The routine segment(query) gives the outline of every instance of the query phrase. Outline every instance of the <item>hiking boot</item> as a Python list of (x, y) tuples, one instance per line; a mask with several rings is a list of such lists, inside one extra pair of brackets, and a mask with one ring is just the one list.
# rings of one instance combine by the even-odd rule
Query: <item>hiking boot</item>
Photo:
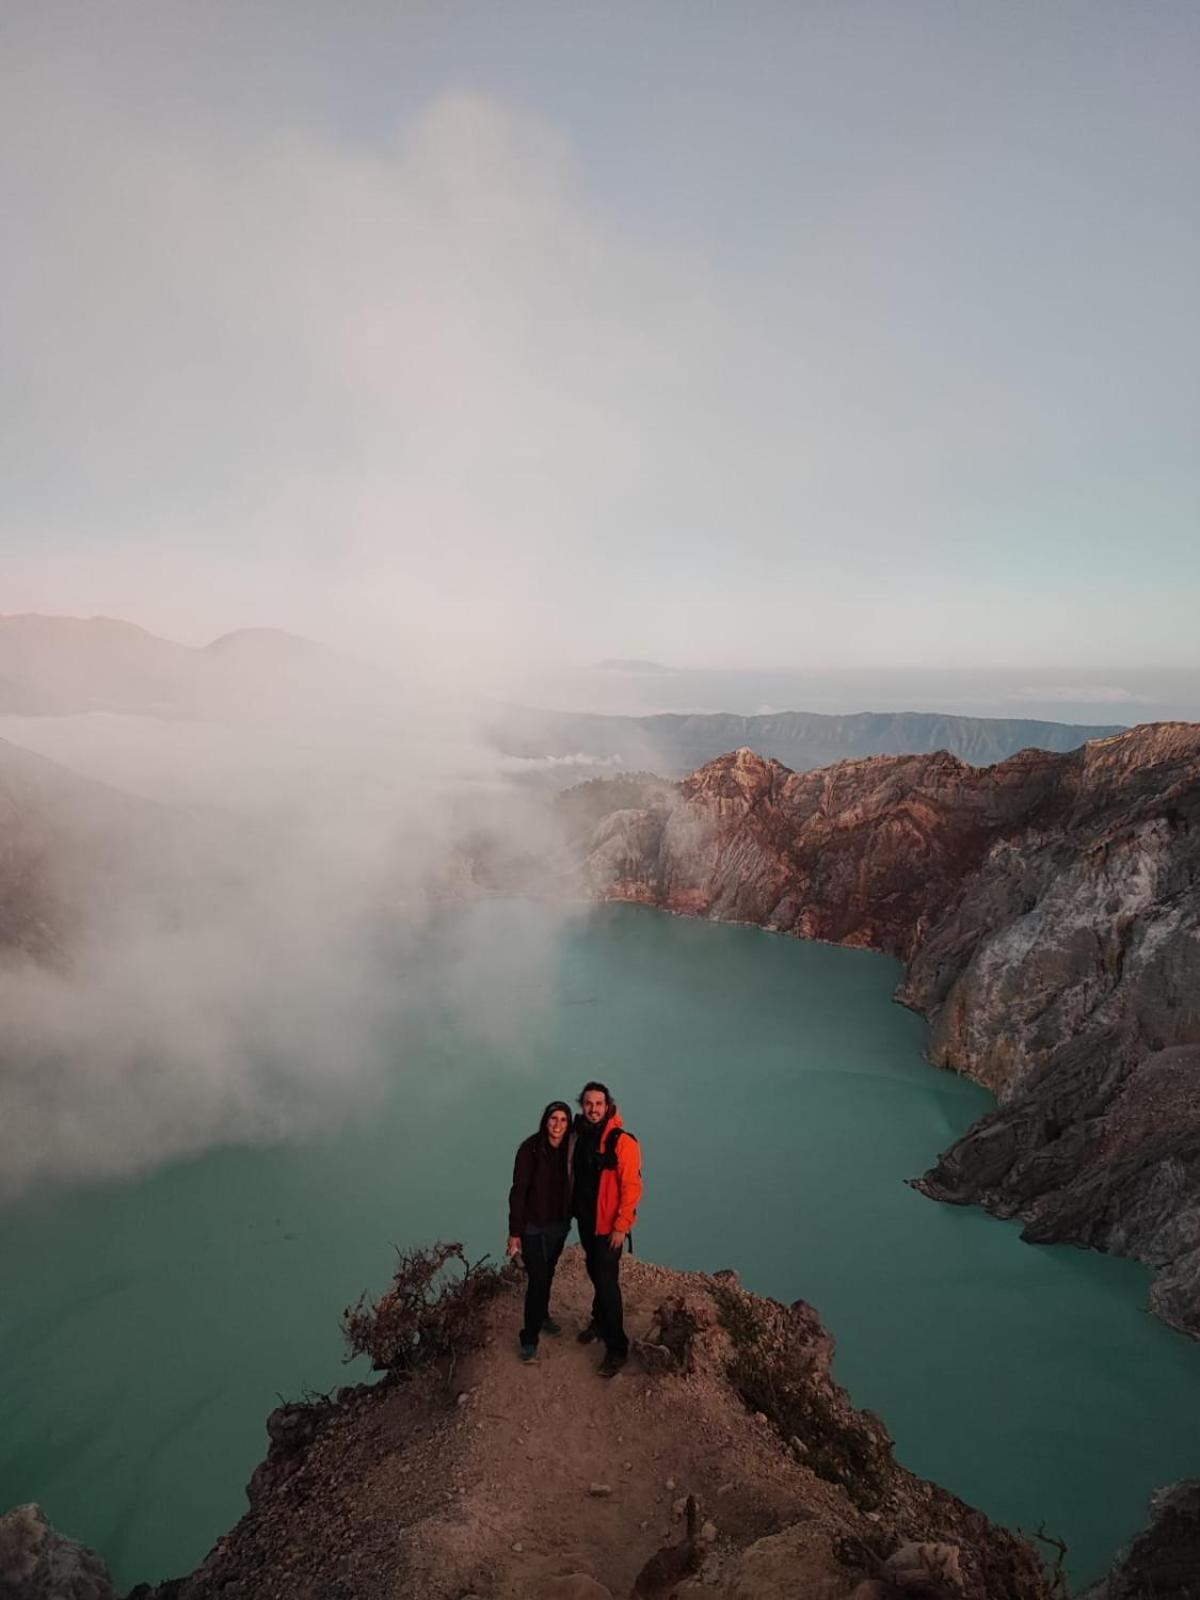
[(578, 1341), (582, 1344), (589, 1344), (600, 1338), (600, 1331), (594, 1322), (589, 1322), (576, 1336)]
[(627, 1363), (628, 1358), (627, 1354), (609, 1351), (598, 1369), (598, 1373), (602, 1378), (609, 1379), (615, 1377)]
[(551, 1335), (559, 1335), (562, 1331), (561, 1325), (551, 1317), (547, 1317), (543, 1323), (541, 1331)]
[(528, 1364), (534, 1362), (537, 1356), (537, 1345), (522, 1341), (520, 1344), (520, 1358), (522, 1362)]

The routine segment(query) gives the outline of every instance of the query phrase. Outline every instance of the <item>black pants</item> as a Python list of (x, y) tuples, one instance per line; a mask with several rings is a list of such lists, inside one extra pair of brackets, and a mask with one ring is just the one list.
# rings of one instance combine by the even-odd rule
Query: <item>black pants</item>
[(578, 1224), (589, 1277), (593, 1286), (592, 1322), (598, 1330), (609, 1353), (621, 1356), (628, 1355), (629, 1345), (623, 1322), (623, 1305), (619, 1279), (622, 1250), (613, 1250), (610, 1245), (610, 1235), (597, 1235), (592, 1224), (580, 1218)]
[(536, 1346), (541, 1329), (548, 1316), (551, 1288), (555, 1270), (569, 1230), (569, 1224), (564, 1224), (550, 1232), (526, 1233), (522, 1239), (522, 1261), (527, 1274), (527, 1286), (525, 1300), (525, 1322), (520, 1334), (521, 1343)]

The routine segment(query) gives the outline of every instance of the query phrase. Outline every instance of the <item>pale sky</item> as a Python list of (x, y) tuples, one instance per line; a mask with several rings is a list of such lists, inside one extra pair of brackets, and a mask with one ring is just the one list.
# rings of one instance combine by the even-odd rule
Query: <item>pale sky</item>
[(407, 658), (485, 669), (496, 659), (642, 657), (690, 668), (1007, 670), (1042, 686), (1121, 685), (1121, 671), (1200, 667), (1200, 323), (1200, 9), (1190, 2), (800, 3), (357, 3), (8, 0), (0, 20), (0, 183), (5, 221), (0, 304), (0, 610), (116, 614), (193, 643), (239, 625), (270, 624)]

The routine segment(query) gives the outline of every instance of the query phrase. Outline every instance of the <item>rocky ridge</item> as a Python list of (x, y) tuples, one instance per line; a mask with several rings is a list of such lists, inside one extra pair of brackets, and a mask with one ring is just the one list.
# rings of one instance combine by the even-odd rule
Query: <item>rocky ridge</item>
[[(981, 770), (946, 754), (869, 758), (799, 775), (744, 748), (713, 761), (669, 791), (648, 787), (644, 802), (602, 814), (582, 848), (581, 881), (589, 894), (892, 953), (908, 965), (898, 998), (929, 1017), (932, 1061), (973, 1077), (995, 1092), (999, 1105), (941, 1157), (918, 1185), (929, 1195), (1023, 1219), (1029, 1240), (1074, 1242), (1137, 1258), (1157, 1269), (1150, 1302), (1160, 1318), (1200, 1337), (1200, 724), (1143, 726), (1060, 755), (1033, 749)], [(587, 800), (593, 816), (604, 809), (595, 782)]]
[(1032, 719), (977, 717), (921, 712), (863, 712), (847, 715), (792, 711), (745, 715), (721, 712), (659, 714), (640, 716), (541, 710), (512, 706), (483, 707), (480, 728), (497, 750), (519, 762), (590, 762), (627, 772), (643, 768), (678, 778), (736, 746), (747, 746), (798, 771), (819, 768), (843, 759), (947, 750), (976, 766), (1003, 759), (1028, 746), (1055, 751), (1073, 750), (1087, 740), (1122, 731), (1117, 725), (1085, 726)]

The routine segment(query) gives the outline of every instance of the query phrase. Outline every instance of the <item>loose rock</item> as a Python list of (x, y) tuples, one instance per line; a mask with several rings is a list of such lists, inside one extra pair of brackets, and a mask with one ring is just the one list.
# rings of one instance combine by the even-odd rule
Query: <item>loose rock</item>
[(965, 1586), (960, 1564), (960, 1552), (957, 1546), (932, 1542), (904, 1544), (888, 1558), (884, 1565), (884, 1571), (888, 1579), (901, 1589), (911, 1588), (916, 1589), (934, 1585), (961, 1591)]

